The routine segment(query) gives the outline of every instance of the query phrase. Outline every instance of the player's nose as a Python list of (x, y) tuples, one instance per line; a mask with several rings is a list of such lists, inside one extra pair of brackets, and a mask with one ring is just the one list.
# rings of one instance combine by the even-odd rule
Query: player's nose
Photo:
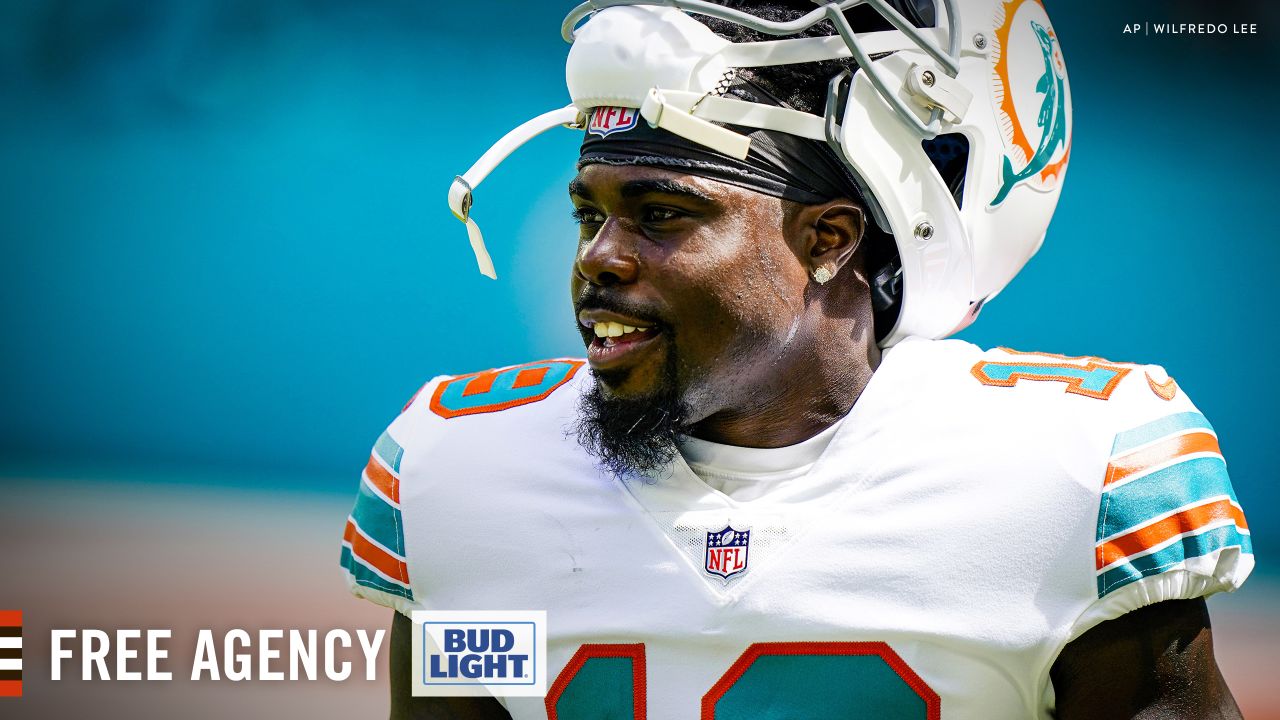
[(575, 273), (583, 280), (599, 286), (608, 286), (633, 283), (638, 276), (640, 265), (634, 246), (629, 240), (631, 235), (616, 218), (608, 217), (592, 239), (580, 245), (575, 262)]

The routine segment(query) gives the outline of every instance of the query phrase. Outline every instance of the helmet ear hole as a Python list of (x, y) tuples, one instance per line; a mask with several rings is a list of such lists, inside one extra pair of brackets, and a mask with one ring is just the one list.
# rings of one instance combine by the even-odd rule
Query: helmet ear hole
[(935, 168), (950, 191), (958, 209), (963, 209), (964, 189), (969, 157), (969, 140), (962, 132), (940, 135), (932, 139), (922, 141), (922, 147), (926, 155)]
[(863, 243), (865, 249), (864, 262), (871, 293), (874, 331), (877, 342), (883, 340), (896, 325), (900, 313), (905, 279), (903, 275), (901, 258), (892, 234), (883, 231), (873, 225), (868, 225)]

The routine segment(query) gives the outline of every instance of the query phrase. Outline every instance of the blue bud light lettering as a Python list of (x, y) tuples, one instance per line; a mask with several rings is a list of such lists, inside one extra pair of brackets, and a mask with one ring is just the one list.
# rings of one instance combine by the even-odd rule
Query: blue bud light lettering
[(470, 679), (524, 678), (528, 654), (506, 654), (514, 648), (516, 640), (513, 631), (502, 629), (473, 629), (447, 628), (443, 634), (443, 654), (431, 656), (429, 673), (432, 678), (439, 679), (461, 678)]

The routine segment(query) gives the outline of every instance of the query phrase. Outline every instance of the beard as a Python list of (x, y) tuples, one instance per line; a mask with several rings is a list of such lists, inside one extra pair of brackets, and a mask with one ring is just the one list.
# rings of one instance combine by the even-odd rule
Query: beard
[(602, 469), (619, 479), (634, 474), (648, 474), (667, 465), (678, 453), (678, 438), (687, 428), (690, 407), (682, 400), (678, 385), (675, 352), (668, 352), (658, 386), (651, 394), (636, 398), (619, 398), (610, 395), (604, 388), (600, 378), (596, 373), (590, 389), (581, 396), (575, 429), (580, 445), (597, 460)]

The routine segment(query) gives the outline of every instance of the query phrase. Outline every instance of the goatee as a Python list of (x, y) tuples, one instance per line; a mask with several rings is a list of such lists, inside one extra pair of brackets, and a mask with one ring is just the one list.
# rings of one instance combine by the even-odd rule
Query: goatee
[(647, 396), (636, 398), (620, 398), (612, 396), (604, 388), (600, 377), (596, 376), (590, 389), (580, 397), (578, 419), (575, 428), (580, 445), (594, 456), (605, 471), (618, 478), (638, 473), (647, 474), (666, 466), (678, 453), (678, 438), (686, 429), (689, 408), (681, 401), (677, 385), (674, 357), (669, 356), (658, 388)]

